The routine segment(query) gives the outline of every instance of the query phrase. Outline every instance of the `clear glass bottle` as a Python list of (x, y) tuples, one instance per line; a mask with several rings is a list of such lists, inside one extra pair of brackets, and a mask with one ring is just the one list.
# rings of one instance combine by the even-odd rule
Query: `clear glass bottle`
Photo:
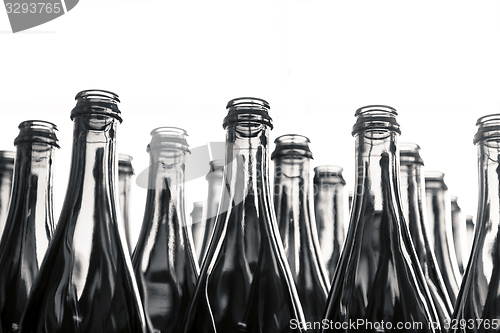
[(199, 272), (198, 264), (194, 257), (193, 240), (190, 226), (186, 223), (184, 193), (186, 156), (189, 152), (189, 147), (186, 140), (187, 133), (183, 129), (171, 127), (160, 127), (151, 132), (152, 139), (148, 147), (150, 159), (148, 190), (145, 213), (142, 227), (132, 261), (145, 309), (155, 331), (163, 333), (175, 333), (180, 332), (182, 323), (190, 298), (194, 291)]
[(428, 233), (426, 228), (427, 222), (424, 177), (424, 162), (420, 155), (420, 148), (417, 144), (411, 143), (400, 143), (401, 194), (404, 217), (407, 222), (411, 237), (425, 278), (442, 326), (444, 328), (445, 321), (450, 319), (453, 309), (449, 296), (433, 251), (429, 243)]
[(118, 124), (122, 121), (118, 105), (118, 96), (113, 93), (101, 90), (85, 90), (76, 95), (77, 104), (70, 114), (74, 123), (72, 157), (68, 186), (58, 224), (32, 288), (20, 326), (20, 333), (94, 333), (151, 332), (147, 326), (127, 247), (125, 234), (118, 205), (118, 160), (116, 152), (116, 137)]
[[(215, 225), (215, 223), (218, 213), (223, 187), (223, 180), (224, 160), (217, 159), (210, 162), (210, 171), (205, 178), (208, 182), (208, 190), (206, 210), (206, 221), (204, 227), (204, 234), (199, 257), (199, 263), (201, 265), (208, 249)], [(222, 211), (228, 209), (223, 207)]]
[(464, 273), (467, 258), (465, 257), (466, 235), (466, 224), (465, 217), (458, 203), (458, 196), (451, 196), (451, 214), (452, 226), (454, 245), (459, 270), (461, 275)]
[(461, 281), (461, 277), (458, 265), (454, 244), (451, 217), (451, 201), (448, 192), (448, 188), (444, 181), (444, 173), (437, 171), (427, 171), (425, 174), (425, 180), (428, 230), (428, 234), (431, 247), (433, 250), (449, 295), (453, 306), (455, 303)]
[(315, 221), (311, 214), (310, 193), (310, 162), (312, 154), (309, 148), (309, 140), (306, 136), (289, 134), (281, 136), (275, 140), (276, 148), (271, 157), (275, 164), (274, 181), (274, 205), (281, 237), (291, 271), (304, 312), (306, 322), (320, 322), (325, 309), (329, 285), (322, 260)]
[(131, 223), (129, 215), (130, 207), (130, 195), (132, 182), (132, 178), (134, 175), (134, 170), (132, 164), (132, 156), (124, 154), (119, 154), (118, 169), (119, 173), (119, 196), (120, 210), (122, 217), (125, 230), (127, 243), (130, 254), (132, 252), (131, 227), (130, 223)]
[[(479, 118), (476, 124), (478, 129), (473, 141), (478, 149), (478, 180), (479, 184), (478, 199), (478, 208), (472, 252), (463, 279), (455, 308), (453, 319), (458, 322), (457, 329), (450, 328), (450, 332), (499, 332), (498, 324), (500, 320), (500, 239), (498, 235), (500, 231), (500, 114), (493, 114)], [(467, 323), (464, 328), (461, 322)]]
[(204, 227), (203, 214), (204, 206), (204, 202), (200, 201), (201, 202), (193, 202), (193, 209), (190, 215), (191, 219), (191, 227), (193, 238), (193, 242), (195, 257), (198, 261), (200, 255), (201, 247), (203, 241)]
[(315, 214), (317, 226), (319, 242), (322, 254), (322, 258), (328, 274), (330, 281), (333, 276), (338, 263), (345, 239), (345, 235), (347, 230), (348, 212), (348, 203), (345, 199), (345, 181), (342, 175), (343, 169), (338, 166), (325, 165), (314, 168), (314, 196)]
[[(304, 316), (280, 237), (274, 212), (272, 208), (269, 180), (269, 133), (272, 123), (268, 113), (269, 105), (266, 101), (255, 98), (239, 98), (230, 101), (227, 106), (228, 114), (223, 123), (227, 131), (226, 140), (226, 166), (224, 170), (224, 186), (229, 190), (223, 193), (222, 202), (229, 202), (227, 211), (221, 211), (217, 218), (212, 240), (202, 266), (199, 280), (190, 307), (183, 332), (246, 332), (250, 333), (263, 332), (302, 332), (299, 325), (304, 325)], [(292, 328), (291, 321), (298, 323), (296, 328)]]
[[(466, 215), (466, 248), (465, 257), (468, 263), (470, 257), (472, 245), (473, 243), (475, 228), (474, 217), (471, 215)], [(465, 265), (466, 269), (467, 265)]]
[[(353, 134), (356, 140), (356, 180), (349, 229), (338, 267), (334, 275), (326, 312), (326, 319), (332, 323), (358, 322), (371, 323), (384, 321), (385, 325), (396, 325), (400, 322), (411, 324), (405, 332), (440, 332), (437, 314), (416, 255), (402, 211), (399, 186), (400, 166), (397, 139), (401, 129), (396, 120), (396, 110), (387, 106), (367, 106), (356, 110), (357, 121), (353, 128)], [(386, 332), (390, 331), (362, 325), (354, 327), (348, 326), (343, 332), (373, 331)], [(339, 330), (332, 324), (322, 332), (335, 332)]]
[(0, 332), (18, 332), (20, 319), (25, 307), (32, 284), (36, 276), (54, 231), (53, 204), (53, 166), (55, 151), (59, 147), (56, 135), (57, 127), (51, 123), (39, 120), (22, 122), (19, 126), (20, 132), (14, 143), (16, 147), (15, 167), (12, 194), (7, 216), (5, 230), (0, 242)]
[(1, 236), (5, 226), (5, 222), (7, 215), (8, 208), (11, 192), (13, 176), (14, 166), (14, 161), (16, 153), (12, 151), (0, 151), (0, 236)]

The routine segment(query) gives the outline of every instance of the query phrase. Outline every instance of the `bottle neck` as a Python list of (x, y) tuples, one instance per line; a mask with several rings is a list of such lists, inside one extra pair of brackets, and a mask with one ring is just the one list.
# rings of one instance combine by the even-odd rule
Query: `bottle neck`
[(222, 168), (210, 173), (206, 178), (208, 182), (208, 192), (206, 212), (206, 219), (216, 218), (218, 209), (220, 203), (222, 188), (223, 172)]

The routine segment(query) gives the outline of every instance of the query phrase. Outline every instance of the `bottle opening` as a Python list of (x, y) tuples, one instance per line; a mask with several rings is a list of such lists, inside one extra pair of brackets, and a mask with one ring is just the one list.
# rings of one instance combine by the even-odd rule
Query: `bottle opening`
[(310, 140), (306, 137), (302, 135), (294, 134), (287, 134), (279, 137), (274, 141), (276, 145), (275, 151), (271, 154), (271, 159), (273, 159), (285, 156), (292, 158), (297, 157), (301, 158), (302, 157), (313, 158), (312, 152), (310, 150), (309, 146)]
[(243, 97), (241, 98), (237, 98), (229, 101), (226, 107), (228, 111), (228, 113), (224, 120), (223, 125), (224, 128), (237, 123), (259, 123), (272, 127), (272, 119), (268, 113), (270, 106), (268, 102), (259, 98)]
[(331, 181), (332, 182), (345, 184), (346, 183), (342, 175), (343, 169), (342, 167), (334, 165), (322, 165), (314, 168), (314, 182), (318, 183), (319, 182)]
[(404, 142), (399, 144), (400, 152), (400, 163), (403, 164), (417, 164), (424, 165), (424, 163), (420, 155), (420, 147), (417, 143), (412, 143)]
[(56, 125), (50, 122), (39, 120), (29, 120), (21, 123), (18, 127), (20, 130), (18, 137), (17, 136), (13, 144), (17, 146), (17, 145), (25, 143), (31, 144), (36, 143), (46, 144), (54, 146), (60, 148), (56, 134), (57, 129), (58, 130)]
[(119, 154), (119, 161), (118, 159), (119, 167), (119, 173), (127, 174), (131, 174), (132, 175), (135, 173), (132, 164), (133, 157), (129, 155), (123, 154)]
[(445, 190), (449, 189), (445, 183), (444, 179), (445, 175), (443, 172), (439, 171), (426, 171), (425, 174), (425, 182), (426, 188), (440, 188)]
[(2, 160), (2, 163), (9, 163), (13, 164), (16, 154), (14, 151), (9, 151), (4, 150), (0, 151), (0, 160)]
[(209, 162), (210, 168), (210, 172), (214, 172), (217, 170), (223, 170), (225, 165), (225, 161), (222, 159), (217, 159)]
[(478, 143), (480, 141), (486, 141), (484, 140), (492, 141), (496, 141), (500, 142), (500, 114), (493, 114), (487, 115), (482, 117), (477, 120), (476, 125), (478, 128), (473, 140), (474, 144)]
[(150, 135), (152, 136), (151, 142), (148, 146), (148, 152), (150, 148), (151, 149), (158, 149), (164, 151), (177, 151), (181, 150), (184, 151), (189, 152), (189, 146), (187, 142), (186, 137), (188, 136), (187, 132), (183, 129), (175, 127), (160, 127), (151, 131)]
[(379, 105), (370, 105), (358, 109), (355, 114), (357, 121), (353, 127), (352, 134), (353, 136), (361, 132), (366, 132), (371, 131), (371, 139), (381, 139), (387, 137), (387, 130), (398, 132), (396, 133), (401, 134), (399, 125), (396, 120), (397, 110), (389, 106)]
[(110, 116), (115, 118), (122, 122), (121, 113), (118, 108), (118, 104), (120, 101), (117, 94), (104, 90), (98, 90), (94, 89), (92, 90), (85, 90), (78, 93), (75, 98), (77, 100), (77, 104), (71, 113), (71, 119), (81, 115), (93, 115), (91, 114)]

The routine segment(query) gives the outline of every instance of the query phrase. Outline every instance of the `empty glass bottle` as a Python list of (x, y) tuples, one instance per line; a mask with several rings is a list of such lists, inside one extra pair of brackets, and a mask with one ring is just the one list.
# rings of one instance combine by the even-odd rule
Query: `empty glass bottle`
[(274, 205), (281, 237), (291, 271), (304, 312), (306, 322), (320, 322), (325, 308), (329, 285), (323, 264), (318, 241), (317, 230), (314, 219), (311, 215), (309, 178), (310, 162), (312, 154), (309, 148), (309, 138), (299, 135), (283, 135), (275, 140), (276, 148), (271, 157), (275, 163), (274, 182)]
[(401, 143), (400, 148), (401, 180), (401, 190), (402, 204), (405, 220), (407, 221), (410, 233), (416, 252), (421, 267), (440, 320), (442, 327), (446, 324), (445, 320), (449, 320), (453, 310), (452, 304), (450, 299), (434, 254), (429, 242), (426, 224), (427, 220), (423, 170), (424, 163), (420, 155), (420, 148), (417, 144), (407, 143)]
[(9, 201), (11, 193), (14, 165), (15, 152), (9, 151), (0, 151), (0, 237), (4, 229), (8, 209)]
[(472, 252), (463, 279), (455, 308), (454, 319), (457, 323), (456, 328), (451, 327), (450, 332), (496, 332), (500, 330), (498, 324), (500, 320), (500, 240), (498, 236), (500, 231), (500, 114), (494, 114), (479, 118), (477, 122), (478, 130), (474, 138), (474, 142), (478, 149), (478, 177), (479, 183), (478, 208)]
[(191, 217), (191, 226), (193, 238), (193, 242), (195, 257), (198, 260), (200, 254), (201, 246), (203, 239), (204, 227), (203, 218), (203, 214), (204, 202), (193, 202), (193, 209), (190, 215)]
[(134, 170), (132, 164), (132, 156), (123, 154), (119, 154), (119, 159), (118, 163), (119, 167), (119, 196), (120, 210), (123, 220), (128, 248), (130, 253), (132, 253), (132, 248), (130, 219), (129, 215), (130, 205), (130, 194), (132, 182), (132, 178), (134, 174)]
[[(400, 322), (411, 325), (404, 332), (440, 332), (437, 314), (416, 255), (402, 211), (399, 186), (399, 153), (397, 140), (400, 130), (396, 118), (396, 110), (387, 106), (366, 106), (356, 111), (357, 121), (353, 128), (353, 134), (356, 139), (356, 161), (357, 171), (350, 225), (338, 267), (334, 275), (326, 312), (326, 318), (332, 324), (324, 328), (323, 332), (336, 332), (339, 328), (333, 324), (363, 321), (361, 325), (355, 327), (349, 326), (341, 331), (346, 332), (366, 331), (371, 332), (389, 332), (388, 323), (394, 327)], [(385, 328), (365, 326), (369, 323), (382, 322), (386, 324)]]
[(24, 121), (19, 126), (20, 132), (14, 143), (17, 149), (16, 154), (12, 196), (7, 215), (5, 230), (0, 242), (0, 332), (18, 332), (20, 319), (25, 307), (32, 284), (36, 276), (54, 230), (53, 205), (53, 166), (55, 150), (59, 147), (56, 135), (57, 128), (54, 124), (43, 121)]
[(334, 274), (344, 244), (346, 231), (347, 229), (346, 224), (348, 220), (348, 203), (345, 199), (345, 181), (342, 175), (343, 168), (337, 166), (323, 165), (315, 168), (314, 183), (314, 196), (315, 214), (317, 226), (319, 242), (322, 254), (322, 258), (326, 268), (330, 281)]
[(132, 268), (118, 206), (118, 161), (116, 151), (116, 133), (118, 123), (122, 121), (118, 105), (118, 96), (110, 92), (99, 90), (87, 90), (76, 94), (77, 104), (70, 114), (74, 124), (72, 157), (68, 187), (57, 227), (31, 291), (20, 327), (21, 333), (102, 333), (149, 332)]
[[(204, 227), (203, 226), (204, 234), (202, 244), (199, 256), (199, 263), (201, 265), (208, 249), (212, 236), (219, 208), (223, 187), (222, 189), (223, 183), (222, 182), (223, 178), (224, 160), (217, 159), (210, 162), (210, 171), (205, 178), (208, 182), (208, 192), (206, 210), (206, 221)], [(224, 206), (221, 211), (225, 211)]]
[(150, 162), (147, 199), (145, 213), (142, 228), (132, 260), (135, 272), (145, 309), (155, 330), (162, 333), (175, 333), (180, 332), (182, 321), (197, 281), (199, 270), (197, 262), (194, 258), (194, 253), (191, 229), (186, 223), (184, 193), (186, 154), (190, 152), (186, 139), (187, 133), (182, 129), (171, 127), (160, 127), (151, 132), (152, 139), (148, 147), (150, 155)]
[(461, 281), (454, 244), (451, 217), (451, 203), (447, 187), (444, 181), (444, 173), (437, 171), (429, 171), (425, 173), (425, 180), (427, 213), (428, 217), (427, 221), (429, 229), (428, 235), (431, 247), (432, 247), (451, 301), (454, 306)]
[(466, 223), (465, 218), (458, 203), (458, 197), (454, 196), (451, 196), (451, 215), (454, 246), (457, 259), (458, 267), (461, 275), (463, 274), (466, 264), (465, 250), (466, 242)]
[[(224, 170), (224, 184), (229, 190), (223, 193), (222, 202), (228, 202), (228, 209), (218, 215), (213, 235), (206, 257), (203, 263), (199, 280), (190, 307), (183, 332), (246, 332), (250, 333), (265, 332), (302, 332), (299, 325), (304, 325), (304, 317), (280, 238), (275, 215), (272, 209), (269, 181), (268, 151), (269, 133), (272, 123), (268, 113), (269, 105), (266, 101), (255, 98), (239, 98), (230, 101), (227, 106), (228, 114), (224, 121), (224, 126), (227, 130), (226, 143), (226, 166)], [(291, 325), (291, 321), (298, 325)]]

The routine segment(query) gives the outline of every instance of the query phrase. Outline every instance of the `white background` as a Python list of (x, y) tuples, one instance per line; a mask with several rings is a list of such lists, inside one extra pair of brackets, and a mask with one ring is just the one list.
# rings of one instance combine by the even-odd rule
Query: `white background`
[[(73, 125), (68, 115), (75, 104), (74, 97), (79, 90), (96, 88), (110, 90), (120, 95), (124, 121), (119, 130), (119, 151), (133, 156), (136, 173), (143, 171), (149, 163), (146, 147), (150, 139), (149, 132), (158, 126), (176, 126), (188, 130), (190, 147), (202, 146), (207, 141), (224, 141), (223, 121), (227, 101), (235, 97), (252, 96), (264, 98), (270, 102), (275, 125), (271, 139), (283, 134), (296, 133), (309, 136), (314, 156), (313, 167), (322, 164), (336, 164), (344, 167), (349, 190), (354, 186), (354, 140), (351, 135), (355, 109), (368, 104), (385, 104), (397, 108), (402, 132), (401, 141), (417, 142), (421, 147), (427, 170), (443, 170), (451, 193), (457, 195), (466, 214), (475, 215), (477, 201), (477, 162), (476, 149), (472, 142), (476, 119), (483, 115), (500, 112), (500, 1), (473, 1), (264, 1), (82, 0), (72, 11), (53, 21), (21, 33), (12, 34), (5, 10), (0, 9), (0, 149), (12, 150), (20, 121), (32, 119), (48, 120), (58, 125), (61, 148), (57, 153), (55, 181), (55, 213), (58, 218), (68, 179)], [(132, 207), (135, 238), (142, 222), (146, 190), (134, 185)], [(187, 215), (191, 210), (193, 201), (205, 200), (206, 180), (201, 178), (187, 184)]]

